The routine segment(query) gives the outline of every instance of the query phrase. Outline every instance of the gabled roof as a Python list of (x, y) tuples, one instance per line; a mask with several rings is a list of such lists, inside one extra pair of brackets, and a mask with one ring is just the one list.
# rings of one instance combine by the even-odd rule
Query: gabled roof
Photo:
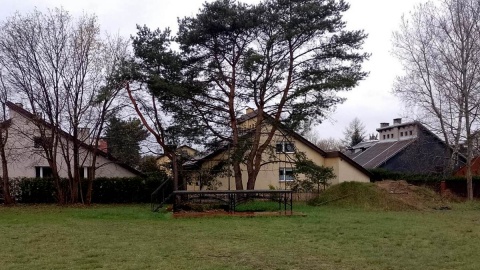
[[(327, 152), (321, 149), (317, 146), (296, 132), (290, 129), (283, 124), (277, 121), (275, 121), (273, 117), (265, 113), (264, 112), (264, 117), (271, 125), (276, 125), (278, 129), (293, 137), (324, 157), (328, 158), (332, 158), (339, 157), (366, 175), (371, 176), (373, 175), (370, 172), (346, 155), (339, 151), (331, 151)], [(190, 166), (199, 165), (205, 161), (210, 159), (228, 149), (228, 144), (218, 149), (199, 158), (192, 161), (184, 165)], [(238, 124), (254, 118), (258, 115), (257, 111), (253, 111), (242, 116), (237, 119)]]
[[(411, 139), (399, 140), (378, 141), (378, 142), (372, 145), (362, 152), (352, 153), (346, 154), (355, 161), (364, 167), (368, 169), (372, 169), (377, 168), (386, 163), (392, 158), (399, 153), (405, 149), (411, 144), (415, 141), (419, 139), (418, 134), (417, 136)], [(378, 128), (377, 131), (385, 130), (397, 127), (405, 126), (410, 125), (415, 125), (421, 131), (428, 135), (436, 141), (442, 144), (445, 144), (443, 140), (442, 140), (435, 134), (418, 121), (405, 122), (407, 123), (391, 125), (386, 127)], [(362, 148), (355, 146), (351, 149), (357, 149)], [(464, 157), (460, 155), (460, 158)]]
[[(32, 121), (35, 121), (41, 125), (45, 126), (49, 128), (53, 128), (54, 126), (46, 121), (37, 117), (37, 116), (21, 107), (7, 100), (6, 104), (9, 109), (15, 112)], [(109, 160), (123, 168), (139, 176), (143, 177), (146, 175), (141, 172), (128, 165), (121, 162), (110, 154), (102, 151), (99, 148), (96, 152), (98, 156), (101, 156)], [(71, 141), (76, 140), (80, 146), (92, 152), (94, 151), (94, 147), (74, 138), (74, 137), (65, 131), (60, 129), (60, 134), (64, 137)]]
[(382, 142), (378, 142), (372, 146), (362, 152), (358, 153), (348, 154), (353, 160), (368, 169), (376, 168), (385, 163), (390, 159), (409, 145), (417, 139), (410, 139), (408, 140), (390, 141)]

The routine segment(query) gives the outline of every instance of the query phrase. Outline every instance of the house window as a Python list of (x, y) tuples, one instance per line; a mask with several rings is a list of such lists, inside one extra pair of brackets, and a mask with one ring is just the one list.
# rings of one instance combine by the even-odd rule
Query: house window
[(410, 135), (412, 135), (412, 131), (410, 131)]
[(383, 135), (383, 139), (387, 138), (385, 137), (387, 136)]
[(34, 148), (40, 148), (42, 145), (42, 138), (40, 137), (34, 137)]
[(400, 136), (403, 136), (403, 132), (402, 133), (401, 131)]
[(79, 170), (79, 174), (81, 179), (87, 179), (90, 174), (91, 176), (91, 167), (80, 167)]
[(46, 166), (37, 166), (36, 168), (35, 166), (36, 178), (46, 178), (53, 177), (53, 173), (51, 168)]
[(34, 137), (33, 141), (34, 143), (34, 148), (36, 148), (47, 147), (47, 148), (52, 146), (52, 139), (50, 138)]
[(292, 181), (294, 180), (293, 169), (294, 168), (279, 168), (279, 181)]
[(281, 141), (283, 142), (277, 142), (276, 147), (276, 152), (279, 153), (294, 153), (295, 151), (295, 147), (293, 143), (291, 142), (287, 142)]

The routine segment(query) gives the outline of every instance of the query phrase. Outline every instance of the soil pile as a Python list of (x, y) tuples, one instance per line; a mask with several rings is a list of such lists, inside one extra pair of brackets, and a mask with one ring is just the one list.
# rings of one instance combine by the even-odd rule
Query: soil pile
[(405, 181), (381, 181), (374, 183), (369, 183), (347, 182), (332, 186), (324, 191), (319, 197), (309, 202), (314, 205), (334, 205), (352, 207), (360, 207), (368, 209), (399, 210), (416, 210), (439, 209), (447, 209), (450, 202), (432, 190), (428, 188), (416, 186), (409, 184)]

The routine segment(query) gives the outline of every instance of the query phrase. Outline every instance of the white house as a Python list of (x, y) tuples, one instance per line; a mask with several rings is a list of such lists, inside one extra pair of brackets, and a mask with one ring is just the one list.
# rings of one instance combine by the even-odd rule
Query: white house
[[(7, 106), (9, 110), (9, 119), (0, 124), (3, 128), (8, 129), (8, 138), (6, 146), (6, 151), (8, 171), (11, 178), (20, 177), (48, 177), (52, 175), (52, 171), (46, 159), (43, 155), (44, 151), (41, 145), (42, 141), (39, 135), (39, 126), (50, 126), (50, 124), (24, 109), (22, 105), (7, 102)], [(95, 168), (95, 177), (128, 177), (141, 176), (142, 173), (129, 166), (121, 163), (105, 152), (98, 150)], [(85, 178), (91, 168), (92, 147), (80, 141), (80, 158), (81, 162), (80, 177)], [(60, 177), (67, 177), (68, 171), (68, 167), (60, 147), (57, 148), (57, 164)], [(72, 143), (74, 138), (62, 130), (60, 138), (63, 143)]]

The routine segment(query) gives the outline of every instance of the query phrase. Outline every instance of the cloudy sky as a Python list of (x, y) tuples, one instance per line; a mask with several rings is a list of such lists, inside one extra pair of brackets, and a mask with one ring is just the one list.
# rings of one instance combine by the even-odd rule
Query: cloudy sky
[[(380, 122), (392, 122), (392, 118), (403, 117), (408, 117), (410, 110), (404, 106), (391, 92), (393, 82), (396, 76), (401, 74), (401, 68), (391, 53), (391, 40), (392, 32), (398, 28), (402, 14), (407, 13), (416, 5), (425, 1), (419, 0), (347, 0), (351, 6), (350, 10), (345, 14), (348, 29), (364, 29), (369, 35), (363, 50), (372, 54), (370, 60), (364, 65), (364, 69), (370, 73), (368, 78), (360, 83), (355, 89), (341, 95), (347, 98), (346, 102), (337, 106), (336, 110), (319, 126), (314, 129), (320, 138), (332, 137), (339, 138), (343, 137), (343, 130), (354, 117), (360, 118), (365, 125), (368, 133), (374, 133)], [(0, 0), (0, 20), (3, 20), (17, 11), (21, 13), (32, 11), (36, 7), (42, 11), (48, 8), (62, 7), (75, 15), (86, 13), (95, 13), (98, 17), (102, 30), (111, 33), (116, 33), (126, 37), (135, 34), (136, 24), (145, 25), (151, 28), (161, 28), (170, 27), (173, 33), (177, 32), (177, 17), (194, 16), (205, 0), (58, 0)], [(252, 4), (258, 0), (245, 0)]]

